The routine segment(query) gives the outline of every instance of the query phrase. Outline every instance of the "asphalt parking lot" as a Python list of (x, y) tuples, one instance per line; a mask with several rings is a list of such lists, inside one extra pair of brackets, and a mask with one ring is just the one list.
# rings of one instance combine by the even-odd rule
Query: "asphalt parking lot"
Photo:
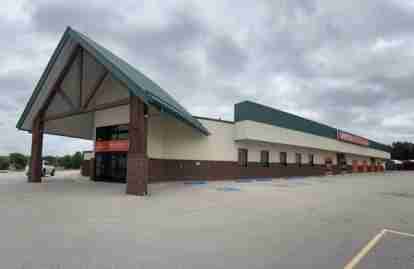
[[(390, 229), (410, 234), (414, 233), (414, 173), (407, 172), (286, 179), (267, 181), (237, 182), (233, 181), (186, 184), (182, 182), (150, 184), (150, 197), (139, 197), (124, 195), (125, 184), (91, 182), (80, 176), (78, 171), (58, 172), (55, 177), (47, 177), (42, 184), (29, 184), (22, 173), (0, 174), (0, 262), (2, 268), (34, 268), (38, 269), (59, 268), (89, 269), (94, 268), (301, 268), (344, 268), (361, 250), (369, 241), (383, 229)], [(391, 268), (414, 268), (414, 238), (387, 237), (354, 268)], [(385, 253), (387, 262), (375, 263), (375, 255), (377, 251)]]

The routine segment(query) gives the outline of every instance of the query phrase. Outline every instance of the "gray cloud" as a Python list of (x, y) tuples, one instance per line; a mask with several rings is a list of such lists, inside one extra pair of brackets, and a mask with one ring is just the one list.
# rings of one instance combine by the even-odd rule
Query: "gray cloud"
[[(414, 118), (411, 113), (414, 102), (412, 86), (414, 84), (413, 39), (414, 7), (409, 2), (380, 0), (372, 1), (284, 0), (278, 1), (223, 3), (225, 2), (160, 2), (125, 1), (114, 4), (109, 1), (28, 1), (16, 14), (0, 15), (0, 30), (5, 41), (0, 44), (0, 97), (4, 100), (0, 106), (0, 129), (6, 136), (0, 147), (0, 153), (17, 150), (28, 152), (30, 136), (15, 130), (14, 126), (66, 25), (70, 25), (112, 50), (160, 84), (194, 114), (232, 119), (234, 103), (245, 100), (252, 100), (292, 112), (388, 143), (395, 139), (414, 140)], [(48, 137), (46, 149), (48, 153), (70, 152), (78, 148), (88, 148), (91, 144), (55, 137)], [(23, 142), (18, 144), (12, 143), (17, 137)]]
[(211, 43), (207, 48), (207, 55), (208, 59), (214, 66), (218, 73), (223, 73), (221, 74), (228, 75), (237, 74), (245, 70), (246, 65), (248, 62), (248, 56), (242, 48), (233, 40), (228, 36), (217, 37), (213, 36)]
[(42, 33), (50, 34), (55, 39), (57, 34), (61, 34), (66, 27), (66, 26), (81, 27), (85, 32), (96, 33), (100, 32), (104, 33), (111, 30), (111, 25), (118, 25), (123, 18), (122, 16), (118, 14), (116, 8), (113, 6), (103, 6), (91, 1), (37, 1), (37, 3), (27, 6), (27, 10), (32, 14), (33, 30)]
[[(162, 85), (166, 84), (171, 85), (171, 90), (183, 88), (188, 90), (197, 90), (198, 83), (201, 79), (201, 75), (197, 60), (193, 58), (203, 42), (204, 36), (208, 34), (204, 24), (190, 14), (182, 12), (172, 12), (167, 19), (168, 23), (166, 25), (143, 28), (139, 26), (124, 29), (113, 35), (120, 37), (118, 45), (122, 45), (128, 57), (128, 61), (144, 72), (147, 71)], [(179, 98), (183, 96), (178, 91), (176, 93)], [(167, 81), (166, 82), (166, 78), (171, 78)]]
[(6, 72), (2, 74), (0, 74), (0, 82), (1, 88), (4, 93), (4, 91), (8, 92), (15, 91), (20, 92), (25, 91), (31, 87), (32, 87), (33, 83), (32, 75), (24, 70), (16, 70), (12, 72)]

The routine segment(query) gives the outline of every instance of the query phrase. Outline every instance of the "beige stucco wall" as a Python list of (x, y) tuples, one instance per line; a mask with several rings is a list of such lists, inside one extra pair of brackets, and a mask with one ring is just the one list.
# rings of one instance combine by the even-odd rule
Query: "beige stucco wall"
[(220, 122), (208, 120), (199, 120), (211, 133), (211, 135), (206, 136), (197, 131), (185, 124), (175, 119), (165, 115), (163, 119), (164, 128), (163, 137), (163, 158), (170, 159), (199, 160), (208, 160), (233, 161), (237, 159), (237, 149), (236, 145), (233, 141), (234, 137), (234, 125), (229, 123)]
[(164, 158), (164, 140), (165, 132), (167, 131), (163, 123), (163, 118), (161, 115), (153, 114), (148, 119), (148, 129), (147, 146), (148, 154), (150, 158), (160, 158), (158, 159)]
[(126, 105), (125, 106), (121, 106), (109, 109), (98, 111), (95, 112), (95, 127), (107, 126), (111, 125), (122, 124), (127, 124), (129, 121), (129, 107), (130, 106)]
[[(237, 148), (234, 142), (234, 125), (232, 124), (207, 120), (200, 120), (205, 127), (211, 132), (211, 135), (206, 136), (178, 120), (165, 114), (161, 114), (153, 109), (150, 109), (150, 115), (148, 119), (148, 154), (150, 158), (174, 159), (191, 160), (212, 160), (233, 161), (237, 159)], [(129, 123), (129, 105), (119, 107), (95, 112), (95, 127), (108, 126), (118, 124)]]
[(342, 142), (336, 140), (292, 130), (252, 121), (243, 121), (235, 123), (235, 140), (248, 140), (263, 141), (289, 145), (295, 145), (308, 148), (314, 148), (328, 151), (348, 153), (363, 156), (373, 157), (386, 159), (390, 159), (390, 154), (379, 150), (359, 146)]
[[(200, 120), (205, 127), (212, 133), (207, 137), (186, 124), (166, 114), (162, 114), (151, 106), (149, 113), (148, 124), (148, 139), (147, 137), (148, 154), (150, 158), (193, 160), (210, 160), (233, 161), (237, 160), (237, 148), (234, 142), (234, 124), (205, 120)], [(129, 105), (94, 112), (94, 133), (93, 138), (97, 127), (129, 123)], [(129, 96), (128, 90), (122, 85), (109, 76), (104, 82), (99, 92), (91, 103), (94, 104), (101, 104), (111, 102), (125, 98)]]
[[(365, 160), (369, 161), (371, 156), (378, 158), (388, 158), (389, 154), (376, 150), (364, 148), (354, 145), (341, 142), (316, 136), (253, 122), (229, 123), (203, 119), (199, 120), (212, 134), (208, 136), (204, 135), (180, 121), (168, 115), (159, 112), (151, 107), (148, 122), (148, 154), (150, 158), (170, 159), (193, 160), (237, 161), (238, 155), (238, 148), (248, 148), (248, 161), (260, 162), (260, 151), (265, 150), (269, 151), (270, 162), (280, 162), (280, 152), (286, 152), (288, 163), (295, 163), (295, 153), (302, 153), (302, 163), (309, 163), (308, 154), (314, 154), (314, 164), (324, 164), (326, 158), (331, 158), (335, 165), (337, 162), (336, 151), (351, 152), (346, 154), (347, 163), (351, 165), (353, 160), (361, 161)], [(95, 112), (94, 121), (96, 127), (129, 123), (129, 105), (119, 107)]]
[(363, 163), (365, 160), (369, 165), (370, 163), (370, 157), (357, 155), (353, 154), (346, 154), (346, 158), (347, 162), (348, 165), (352, 165), (352, 161), (354, 160), (358, 161), (359, 164)]

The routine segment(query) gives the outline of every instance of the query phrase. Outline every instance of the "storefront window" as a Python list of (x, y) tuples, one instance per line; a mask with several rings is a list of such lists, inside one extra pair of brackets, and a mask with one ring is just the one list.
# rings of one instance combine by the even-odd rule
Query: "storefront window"
[(128, 139), (128, 125), (116, 125), (114, 126), (110, 126), (100, 127), (96, 128), (96, 141), (118, 140), (124, 140)]
[(247, 167), (248, 161), (248, 150), (246, 149), (239, 149), (238, 152), (238, 159), (239, 165), (243, 167)]
[(281, 164), (286, 166), (287, 164), (287, 153), (285, 152), (280, 152), (280, 162)]
[(313, 154), (309, 154), (309, 158), (308, 156), (309, 160), (309, 165), (313, 166), (314, 164), (314, 155)]
[(261, 151), (261, 165), (264, 167), (269, 167), (269, 151)]
[(301, 154), (300, 153), (296, 153), (295, 156), (296, 164), (298, 164), (300, 166), (302, 162), (301, 159)]

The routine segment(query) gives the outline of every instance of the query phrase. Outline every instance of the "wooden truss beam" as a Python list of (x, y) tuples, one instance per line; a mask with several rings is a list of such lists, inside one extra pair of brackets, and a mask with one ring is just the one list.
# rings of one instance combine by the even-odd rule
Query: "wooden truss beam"
[(64, 118), (78, 115), (92, 112), (111, 108), (126, 105), (130, 104), (129, 103), (129, 98), (125, 98), (112, 102), (95, 105), (94, 107), (77, 109), (72, 111), (60, 113), (43, 118), (45, 122)]
[(85, 100), (86, 100), (85, 104), (81, 107), (85, 109), (89, 106), (89, 105), (92, 100), (95, 96), (98, 91), (101, 87), (101, 86), (107, 77), (109, 73), (106, 69), (104, 72), (98, 80), (97, 80), (90, 93), (86, 98)]
[(80, 48), (79, 44), (77, 47), (73, 49), (72, 53), (71, 53), (67, 62), (63, 69), (54, 83), (52, 87), (52, 89), (47, 97), (45, 102), (41, 108), (36, 116), (36, 117), (40, 117), (40, 116), (45, 114), (46, 111), (50, 105), (55, 95), (56, 95), (60, 88), (61, 84), (69, 71), (74, 61), (75, 61), (80, 49)]
[(83, 93), (83, 85), (84, 61), (84, 50), (85, 49), (81, 48), (79, 54), (80, 52), (79, 70), (79, 107), (83, 106), (82, 105)]
[(71, 107), (70, 108), (73, 110), (78, 108), (73, 104), (73, 103), (69, 96), (61, 89), (60, 90), (59, 88), (58, 93), (62, 98), (67, 105)]

